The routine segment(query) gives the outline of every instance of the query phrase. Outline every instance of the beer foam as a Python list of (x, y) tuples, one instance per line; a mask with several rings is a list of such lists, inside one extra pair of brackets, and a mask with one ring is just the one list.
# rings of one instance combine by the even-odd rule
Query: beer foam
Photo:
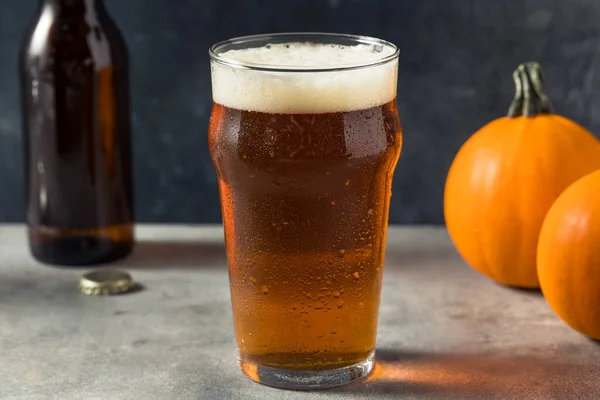
[[(252, 67), (268, 68), (268, 71), (239, 68), (229, 65), (213, 62), (211, 67), (213, 94), (213, 101), (227, 107), (243, 110), (271, 113), (318, 113), (341, 112), (370, 108), (387, 103), (396, 97), (397, 77), (397, 58), (380, 65), (371, 65), (393, 54), (395, 49), (389, 46), (357, 45), (350, 46), (291, 42), (241, 50), (231, 50), (219, 54), (219, 59)], [(364, 67), (338, 71), (327, 71), (332, 68), (349, 68), (363, 66)]]

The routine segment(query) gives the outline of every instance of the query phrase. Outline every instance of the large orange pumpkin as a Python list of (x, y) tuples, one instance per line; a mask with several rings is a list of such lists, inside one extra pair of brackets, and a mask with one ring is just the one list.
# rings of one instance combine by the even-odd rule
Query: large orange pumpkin
[(458, 251), (468, 264), (481, 273), (500, 283), (514, 287), (539, 288), (536, 268), (536, 252), (539, 232), (547, 211), (562, 191), (576, 180), (600, 167), (600, 142), (583, 127), (568, 119), (553, 113), (550, 102), (542, 87), (542, 71), (538, 63), (528, 63), (519, 66), (514, 75), (517, 91), (507, 117), (500, 118), (479, 129), (460, 149), (452, 164), (447, 177), (444, 196), (444, 214), (448, 231)]
[(580, 179), (563, 192), (551, 208), (546, 217), (541, 230), (538, 247), (538, 274), (542, 290), (551, 308), (568, 324), (577, 331), (596, 339), (600, 339), (600, 170)]

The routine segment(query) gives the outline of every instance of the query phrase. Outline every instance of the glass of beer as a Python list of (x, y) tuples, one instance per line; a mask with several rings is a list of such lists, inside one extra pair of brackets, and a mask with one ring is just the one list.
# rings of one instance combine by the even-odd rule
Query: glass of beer
[(373, 367), (392, 178), (402, 148), (402, 136), (396, 101), (398, 58), (398, 48), (389, 42), (368, 37), (337, 34), (291, 33), (242, 37), (219, 43), (210, 48), (213, 105), (209, 128), (209, 147), (218, 178), (225, 235), (234, 321), (241, 369), (253, 380), (271, 386), (297, 389), (320, 388), (342, 385), (368, 375)]

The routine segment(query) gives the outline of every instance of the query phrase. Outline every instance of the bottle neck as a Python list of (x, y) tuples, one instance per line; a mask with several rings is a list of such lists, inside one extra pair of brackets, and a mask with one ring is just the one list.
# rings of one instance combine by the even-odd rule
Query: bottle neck
[(43, 6), (49, 6), (56, 9), (79, 9), (84, 10), (95, 9), (103, 5), (103, 0), (40, 0)]
[(83, 18), (87, 19), (89, 18), (96, 19), (103, 15), (105, 16), (106, 12), (103, 0), (40, 0), (42, 10), (45, 9), (50, 10), (54, 15), (63, 17), (64, 18)]

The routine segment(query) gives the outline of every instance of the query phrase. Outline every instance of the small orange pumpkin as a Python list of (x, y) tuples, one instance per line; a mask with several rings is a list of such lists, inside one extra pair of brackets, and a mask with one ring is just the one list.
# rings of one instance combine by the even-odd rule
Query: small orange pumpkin
[(548, 303), (558, 316), (574, 329), (592, 338), (600, 339), (600, 170), (577, 181), (563, 192), (553, 205), (545, 218), (540, 234), (537, 257), (538, 265), (538, 273), (542, 291)]
[(444, 212), (447, 229), (458, 251), (468, 264), (481, 273), (498, 282), (510, 286), (528, 288), (539, 288), (536, 266), (536, 252), (539, 233), (546, 213), (561, 192), (576, 180), (600, 167), (600, 142), (583, 127), (568, 119), (553, 113), (550, 101), (542, 87), (542, 71), (538, 62), (519, 65), (513, 75), (516, 86), (516, 95), (507, 116), (487, 124), (466, 141), (454, 159), (447, 177), (444, 195)]

